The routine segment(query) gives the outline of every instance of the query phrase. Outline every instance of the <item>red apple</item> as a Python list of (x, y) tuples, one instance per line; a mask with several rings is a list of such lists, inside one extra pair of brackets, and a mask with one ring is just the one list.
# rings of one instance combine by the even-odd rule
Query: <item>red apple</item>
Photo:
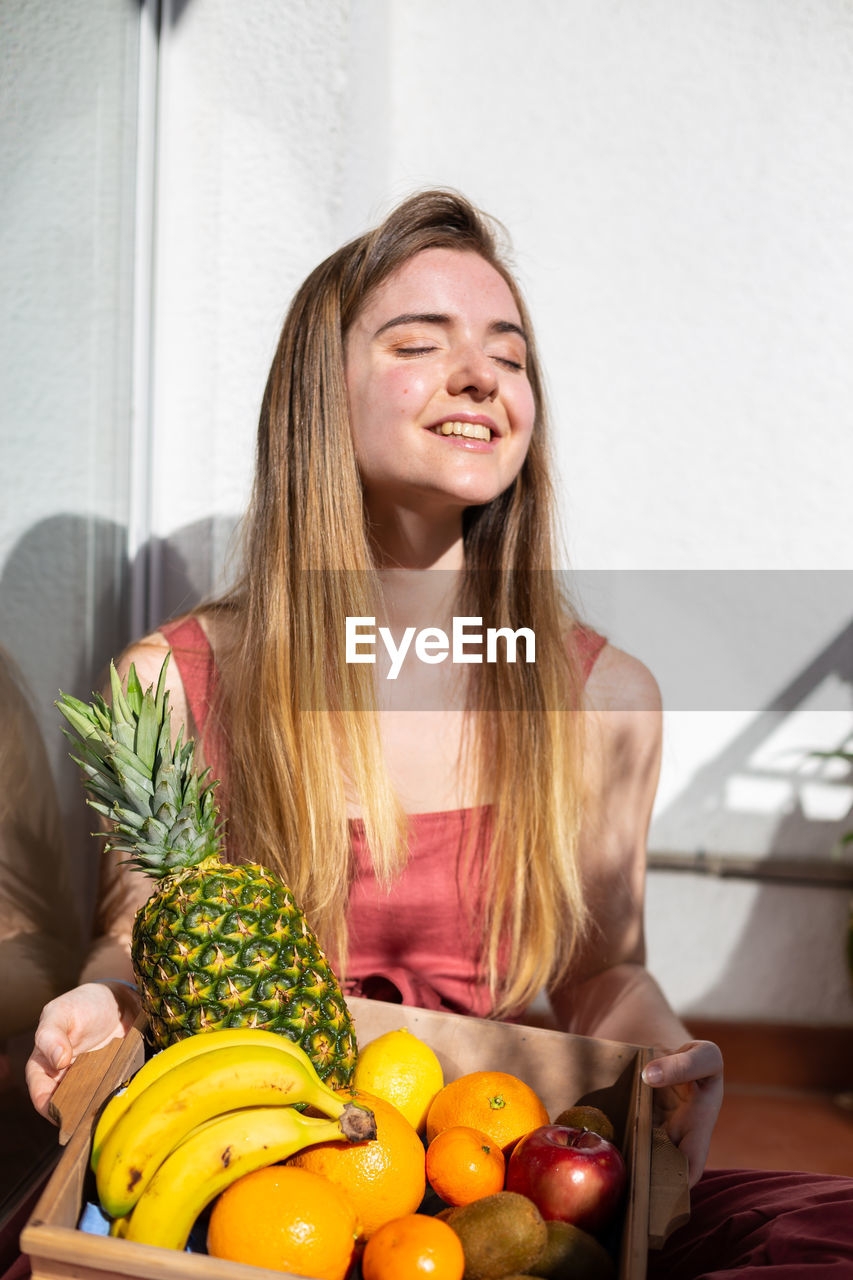
[(627, 1171), (619, 1149), (594, 1131), (555, 1125), (544, 1125), (529, 1132), (514, 1147), (507, 1168), (506, 1189), (523, 1194), (535, 1203), (544, 1219), (566, 1221), (592, 1233), (606, 1225), (618, 1207), (627, 1183)]

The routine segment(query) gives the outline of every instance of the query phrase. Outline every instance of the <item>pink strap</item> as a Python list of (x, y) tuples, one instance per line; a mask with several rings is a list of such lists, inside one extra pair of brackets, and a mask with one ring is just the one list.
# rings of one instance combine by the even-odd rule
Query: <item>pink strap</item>
[[(170, 646), (173, 660), (181, 677), (188, 706), (197, 729), (205, 761), (210, 768), (212, 778), (219, 779), (224, 789), (225, 781), (223, 770), (226, 758), (221, 732), (210, 713), (216, 699), (219, 683), (215, 658), (207, 636), (195, 617), (191, 616), (162, 625), (160, 629)], [(216, 801), (222, 809), (223, 797), (219, 794)]]
[(587, 626), (580, 625), (575, 628), (574, 633), (576, 652), (583, 684), (585, 685), (600, 654), (607, 643), (607, 639)]

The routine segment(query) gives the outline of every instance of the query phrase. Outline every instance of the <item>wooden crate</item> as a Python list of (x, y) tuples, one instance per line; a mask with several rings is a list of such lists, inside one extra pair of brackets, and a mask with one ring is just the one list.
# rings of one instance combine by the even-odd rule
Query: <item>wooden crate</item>
[[(568, 1035), (552, 1031), (354, 998), (349, 1001), (361, 1045), (388, 1030), (405, 1027), (434, 1047), (448, 1080), (476, 1069), (508, 1070), (526, 1080), (541, 1097), (551, 1117), (580, 1100), (601, 1106), (613, 1120), (630, 1174), (630, 1186), (621, 1235), (618, 1280), (644, 1280), (647, 1248), (661, 1246), (670, 1232), (690, 1215), (685, 1160), (661, 1133), (653, 1131), (650, 1090), (641, 1083), (640, 1074), (651, 1054), (643, 1047)], [(282, 1280), (284, 1273), (83, 1233), (76, 1228), (84, 1202), (93, 1118), (106, 1096), (140, 1066), (145, 1052), (140, 1024), (124, 1040), (81, 1059), (69, 1072), (55, 1098), (62, 1139), (67, 1139), (67, 1148), (23, 1232), (20, 1247), (29, 1255), (35, 1280), (103, 1280), (107, 1276), (139, 1277), (150, 1280)]]

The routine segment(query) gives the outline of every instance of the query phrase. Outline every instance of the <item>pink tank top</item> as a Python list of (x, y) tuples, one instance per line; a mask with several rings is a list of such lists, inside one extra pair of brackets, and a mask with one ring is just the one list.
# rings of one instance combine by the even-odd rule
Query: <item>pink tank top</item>
[[(408, 861), (403, 872), (387, 892), (377, 883), (361, 820), (349, 821), (355, 870), (348, 906), (350, 944), (347, 962), (346, 992), (426, 1008), (444, 1009), (484, 1017), (492, 1012), (490, 994), (479, 967), (480, 937), (475, 913), (465, 906), (484, 900), (484, 886), (477, 883), (478, 858), (463, 862), (462, 854), (471, 838), (477, 850), (487, 846), (490, 809), (485, 807), (409, 815)], [(222, 736), (210, 714), (217, 688), (217, 668), (209, 642), (197, 620), (192, 617), (164, 625), (160, 630), (169, 643), (212, 776), (220, 779), (220, 802), (225, 799), (227, 784), (227, 755)], [(582, 628), (576, 632), (582, 679), (586, 681), (607, 640), (591, 630)]]

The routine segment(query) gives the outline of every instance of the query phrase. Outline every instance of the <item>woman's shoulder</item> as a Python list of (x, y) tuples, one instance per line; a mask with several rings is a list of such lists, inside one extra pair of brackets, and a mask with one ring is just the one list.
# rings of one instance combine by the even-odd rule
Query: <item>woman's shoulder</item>
[(213, 648), (212, 629), (206, 613), (192, 613), (183, 615), (163, 623), (155, 630), (131, 642), (116, 660), (115, 664), (121, 678), (125, 679), (132, 663), (144, 688), (157, 680), (164, 661), (171, 650), (198, 651)]
[(174, 707), (176, 695), (183, 702), (181, 669), (186, 667), (188, 659), (201, 659), (206, 662), (212, 662), (223, 632), (223, 625), (216, 615), (203, 610), (183, 615), (163, 623), (155, 630), (131, 642), (114, 662), (122, 682), (126, 680), (132, 664), (144, 689), (157, 683), (164, 662), (170, 657), (167, 681)]
[(172, 711), (173, 731), (182, 723), (194, 737), (199, 728), (198, 713), (211, 691), (216, 679), (216, 653), (223, 635), (223, 624), (216, 614), (201, 610), (162, 623), (156, 630), (130, 643), (115, 663), (120, 679), (125, 682), (133, 665), (143, 690), (157, 685), (164, 662), (169, 658), (166, 681)]
[(661, 696), (657, 681), (647, 666), (639, 659), (609, 642), (605, 642), (591, 670), (586, 685), (586, 701), (588, 709), (594, 711), (622, 711), (629, 712), (644, 711), (659, 714), (661, 710)]
[(639, 710), (660, 711), (661, 701), (657, 681), (649, 669), (642, 661), (611, 643), (607, 637), (585, 622), (574, 620), (567, 633), (567, 643), (584, 689), (584, 707), (590, 711)]
[(603, 650), (587, 683), (585, 693), (588, 750), (586, 761), (595, 788), (607, 790), (615, 784), (633, 790), (638, 782), (642, 793), (650, 803), (654, 796), (661, 756), (663, 731), (661, 695), (657, 681), (647, 666), (636, 657), (608, 643)]
[(156, 684), (163, 663), (169, 650), (169, 644), (165, 636), (157, 630), (131, 642), (115, 660), (115, 666), (122, 681), (126, 680), (132, 664), (144, 690), (151, 684)]

